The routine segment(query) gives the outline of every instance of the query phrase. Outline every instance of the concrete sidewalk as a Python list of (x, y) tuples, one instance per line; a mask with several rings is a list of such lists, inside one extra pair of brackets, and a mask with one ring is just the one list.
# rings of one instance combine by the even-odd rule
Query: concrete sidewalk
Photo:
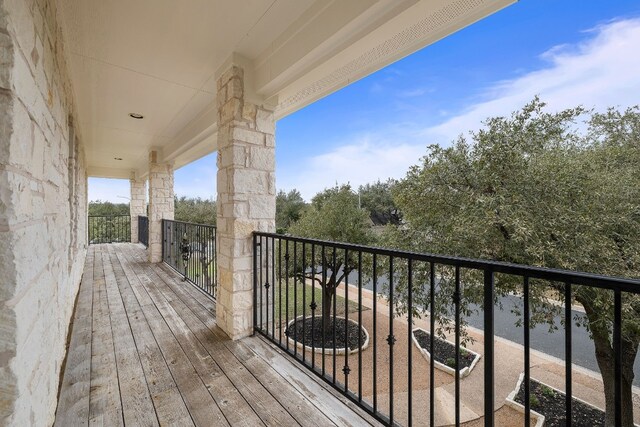
[[(413, 345), (412, 354), (413, 364), (412, 385), (413, 425), (428, 425), (429, 399), (428, 377), (429, 373), (428, 364), (414, 344), (408, 342), (408, 317), (394, 315), (393, 324), (395, 337), (402, 335), (402, 341), (394, 344), (394, 418), (403, 425), (408, 423), (408, 378), (406, 374), (406, 367), (400, 366), (398, 357), (408, 364), (407, 358), (399, 355), (402, 349), (406, 352), (409, 344)], [(524, 368), (524, 349), (522, 345), (498, 337), (494, 338), (495, 359), (495, 410), (501, 420), (500, 425), (523, 425), (523, 415), (505, 405), (506, 398), (513, 391)], [(465, 423), (482, 418), (484, 411), (484, 356), (470, 374), (460, 380), (461, 400), (461, 421)], [(573, 396), (601, 409), (606, 406), (600, 374), (573, 364), (572, 371)], [(530, 355), (531, 377), (564, 392), (565, 365), (564, 361), (532, 349)], [(454, 423), (455, 384), (453, 375), (436, 370), (435, 409), (437, 425), (448, 425)], [(385, 298), (378, 297), (376, 303), (376, 321), (378, 329), (378, 354), (389, 350), (385, 339), (389, 329), (389, 307)], [(362, 289), (362, 305), (372, 311), (363, 311), (363, 325), (371, 334), (374, 300), (374, 292)], [(484, 335), (482, 330), (467, 327), (468, 334), (474, 340), (467, 347), (480, 354), (484, 355)], [(640, 422), (640, 393), (634, 389), (634, 416), (636, 424)], [(378, 408), (388, 408), (389, 395), (378, 388)], [(419, 327), (429, 331), (429, 318), (413, 319), (412, 328)], [(348, 298), (352, 301), (358, 301), (358, 288), (349, 284)], [(336, 291), (339, 296), (345, 297), (344, 284)], [(454, 338), (452, 334), (446, 338), (453, 342)], [(363, 372), (368, 368), (363, 361)], [(379, 362), (377, 370), (384, 369)], [(387, 325), (380, 331), (380, 325)], [(363, 357), (370, 349), (363, 351)], [(367, 400), (372, 400), (372, 396), (367, 396)]]

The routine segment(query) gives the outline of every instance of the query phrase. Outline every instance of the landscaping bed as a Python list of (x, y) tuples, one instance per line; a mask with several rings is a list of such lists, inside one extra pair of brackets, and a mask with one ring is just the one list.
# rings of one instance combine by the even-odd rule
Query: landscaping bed
[[(530, 379), (530, 408), (532, 413), (541, 415), (544, 418), (538, 424), (550, 427), (563, 427), (566, 425), (565, 408), (565, 393), (533, 379)], [(578, 426), (600, 427), (605, 425), (605, 412), (578, 399), (573, 398), (572, 411), (572, 424)], [(524, 387), (523, 374), (521, 376), (516, 389), (508, 398), (519, 405), (519, 410), (524, 411)]]
[[(345, 320), (344, 318), (335, 316), (335, 342), (333, 334), (334, 327), (332, 318), (330, 327), (323, 337), (322, 318), (316, 316), (315, 318), (311, 317), (304, 319), (301, 317), (291, 321), (285, 331), (285, 334), (294, 345), (303, 346), (309, 350), (315, 349), (315, 353), (322, 353), (324, 347), (325, 354), (332, 354), (334, 351), (334, 346), (336, 354), (343, 354), (347, 351), (353, 353), (363, 350), (368, 346), (369, 340), (369, 335), (365, 329), (352, 320)], [(345, 321), (347, 330), (345, 335)], [(361, 348), (358, 347), (360, 342)]]
[[(451, 374), (455, 374), (455, 344), (435, 336), (434, 341), (434, 363), (437, 368)], [(471, 350), (460, 347), (459, 358), (459, 375), (463, 377), (467, 376), (475, 366), (479, 360), (481, 355)], [(420, 328), (413, 329), (413, 338), (414, 342), (426, 359), (430, 360), (431, 356), (430, 349), (430, 333)]]

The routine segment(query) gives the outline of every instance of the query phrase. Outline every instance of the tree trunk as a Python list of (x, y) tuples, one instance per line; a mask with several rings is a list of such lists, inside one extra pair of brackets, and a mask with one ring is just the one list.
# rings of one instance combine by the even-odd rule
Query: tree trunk
[[(605, 409), (606, 413), (605, 424), (606, 427), (617, 427), (615, 423), (615, 360), (613, 351), (608, 338), (602, 339), (604, 337), (594, 335), (594, 341), (596, 349), (596, 359), (603, 379), (605, 399)], [(633, 363), (635, 359), (635, 352), (629, 356), (630, 343), (623, 341), (622, 346), (622, 382), (621, 387), (622, 409), (622, 427), (633, 427), (633, 411), (632, 388), (634, 375), (633, 370)]]
[(335, 293), (335, 287), (329, 284), (325, 284), (323, 291), (322, 310), (322, 324), (324, 336), (325, 338), (330, 336), (332, 332), (331, 327), (331, 311), (333, 300)]
[[(590, 298), (578, 296), (575, 297), (583, 306), (588, 319), (595, 346), (595, 355), (603, 380), (605, 399), (605, 427), (620, 427), (615, 425), (615, 356), (608, 328), (602, 318), (601, 308), (593, 306)], [(622, 346), (622, 377), (621, 382), (622, 418), (622, 427), (633, 427), (633, 411), (632, 388), (634, 376), (633, 367), (639, 344), (626, 340), (623, 335)]]

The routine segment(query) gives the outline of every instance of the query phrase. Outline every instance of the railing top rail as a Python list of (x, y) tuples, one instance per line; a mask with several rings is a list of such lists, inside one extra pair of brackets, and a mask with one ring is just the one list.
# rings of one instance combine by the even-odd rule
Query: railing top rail
[(374, 253), (378, 255), (406, 258), (414, 260), (480, 270), (486, 270), (496, 273), (501, 273), (522, 276), (530, 278), (570, 283), (633, 293), (640, 293), (640, 279), (616, 277), (559, 269), (524, 265), (505, 262), (432, 254), (420, 253), (369, 246), (359, 245), (341, 242), (334, 242), (317, 239), (305, 238), (266, 232), (253, 232), (255, 236), (271, 237), (280, 239), (333, 247), (344, 249)]
[(88, 215), (89, 218), (105, 218), (122, 217), (130, 217), (130, 214), (120, 214), (118, 215)]
[(183, 221), (166, 219), (163, 219), (163, 221), (175, 223), (179, 223), (183, 224), (192, 225), (203, 227), (207, 227), (216, 228), (216, 226), (215, 225), (207, 224), (196, 223)]

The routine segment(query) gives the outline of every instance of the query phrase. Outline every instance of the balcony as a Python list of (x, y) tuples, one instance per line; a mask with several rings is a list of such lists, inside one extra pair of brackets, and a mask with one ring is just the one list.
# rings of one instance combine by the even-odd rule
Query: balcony
[(56, 417), (55, 425), (63, 426), (92, 424), (111, 425), (360, 425), (378, 424), (373, 418), (326, 385), (316, 380), (259, 335), (232, 342), (216, 325), (214, 301), (166, 265), (149, 263), (142, 245), (126, 243), (90, 244), (75, 310)]
[[(637, 291), (640, 282), (453, 258), (383, 251), (331, 242), (302, 241), (270, 234), (275, 228), (276, 166), (276, 121), (357, 80), (511, 4), (514, 0), (267, 0), (185, 3), (177, 10), (174, 2), (16, 0), (0, 3), (0, 126), (3, 148), (0, 152), (0, 319), (0, 425), (151, 424), (271, 424), (284, 425), (431, 424), (506, 425), (504, 402), (522, 375), (525, 385), (540, 378), (565, 396), (563, 414), (578, 413), (572, 396), (602, 408), (604, 400), (590, 400), (587, 391), (603, 386), (572, 365), (571, 327), (562, 343), (568, 363), (546, 363), (525, 344), (514, 358), (493, 334), (495, 274), (512, 274), (520, 279), (524, 299), (529, 279), (563, 282), (566, 299), (575, 286), (601, 286), (611, 291), (613, 351), (619, 349), (623, 296)], [(321, 253), (346, 258), (348, 253), (363, 256), (356, 275), (334, 281), (336, 298), (324, 317), (334, 328), (338, 302), (344, 306), (343, 315), (369, 327), (369, 347), (352, 355), (299, 346), (289, 321), (314, 319), (320, 309), (318, 279), (340, 272), (329, 259), (315, 259)], [(174, 170), (215, 151), (217, 155), (217, 229), (185, 234), (177, 226), (166, 236), (174, 216)], [(417, 320), (396, 311), (393, 292), (384, 300), (385, 287), (405, 286), (409, 312), (434, 306), (428, 299), (441, 276), (429, 264), (443, 265), (454, 286), (452, 328), (446, 338), (453, 343), (453, 374), (435, 369), (435, 362), (423, 358), (423, 349), (434, 353), (433, 315)], [(459, 296), (467, 269), (483, 284), (483, 333), (474, 333), (479, 344), (471, 349), (482, 356), (463, 379), (460, 358)], [(87, 217), (87, 177), (128, 179), (131, 184), (129, 218), (95, 222)], [(616, 352), (616, 417), (622, 413), (620, 383), (621, 353)], [(414, 326), (430, 333), (431, 346), (412, 346)], [(108, 234), (91, 241), (86, 238), (94, 224)], [(215, 263), (202, 265), (212, 252)], [(368, 338), (359, 334), (357, 346)], [(529, 415), (528, 398), (522, 410)]]

